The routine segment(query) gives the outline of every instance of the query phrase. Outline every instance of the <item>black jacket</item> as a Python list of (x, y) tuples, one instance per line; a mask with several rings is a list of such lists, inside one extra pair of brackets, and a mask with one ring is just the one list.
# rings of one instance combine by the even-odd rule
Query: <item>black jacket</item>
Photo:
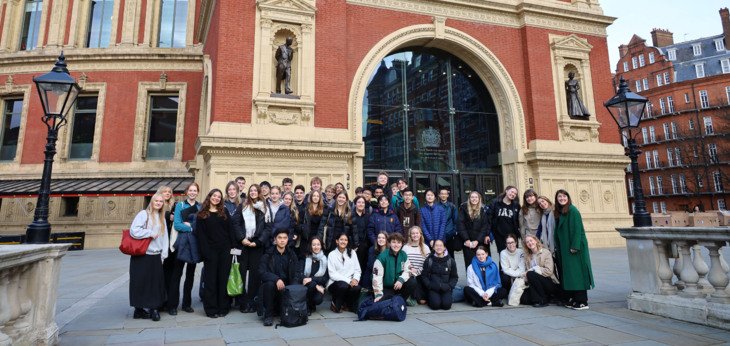
[(210, 213), (207, 218), (202, 218), (198, 217), (196, 220), (195, 232), (194, 233), (198, 241), (198, 245), (201, 256), (203, 260), (209, 259), (213, 253), (223, 251), (228, 252), (234, 244), (235, 239), (231, 230), (231, 220), (227, 211), (224, 210), (225, 217), (221, 217), (216, 213)]
[[(265, 223), (265, 216), (263, 212), (257, 209), (254, 209), (256, 220), (256, 229), (253, 238), (248, 240), (255, 243), (257, 248), (262, 248), (267, 240), (269, 239), (269, 224)], [(232, 227), (235, 238), (236, 248), (242, 249), (243, 247), (242, 242), (245, 237), (246, 233), (245, 221), (242, 214), (243, 204), (240, 204), (231, 218)]]
[(301, 226), (302, 239), (308, 244), (311, 238), (319, 234), (320, 227), (325, 221), (328, 211), (326, 206), (323, 211), (322, 215), (312, 215), (307, 211), (305, 211), (304, 220)]
[(492, 200), (488, 209), (489, 229), (484, 233), (482, 238), (485, 237), (491, 233), (495, 237), (503, 239), (511, 233), (520, 238), (519, 225), (519, 216), (520, 204), (515, 200), (509, 205), (504, 204), (502, 201), (504, 197), (500, 196)]
[(423, 269), (420, 276), (425, 287), (432, 291), (441, 292), (447, 292), (453, 289), (456, 285), (458, 281), (458, 276), (456, 262), (454, 259), (447, 255), (441, 258), (437, 257), (432, 253), (424, 262)]
[(469, 240), (472, 241), (478, 241), (483, 244), (484, 238), (483, 234), (488, 234), (489, 230), (489, 226), (488, 211), (486, 207), (481, 207), (479, 218), (473, 220), (469, 215), (468, 206), (468, 202), (464, 202), (459, 208), (458, 223), (458, 233), (463, 241)]
[(352, 238), (353, 248), (357, 248), (361, 247), (369, 248), (370, 246), (367, 231), (368, 222), (371, 215), (368, 211), (367, 207), (362, 216), (358, 215), (356, 211), (352, 211), (351, 218), (352, 234)]
[(275, 282), (281, 279), (285, 285), (299, 284), (303, 281), (300, 272), (298, 257), (291, 248), (286, 247), (284, 253), (279, 253), (275, 245), (267, 250), (261, 259), (259, 266), (259, 273), (262, 282)]
[[(334, 249), (334, 240), (338, 238), (342, 234), (347, 234), (350, 240), (349, 247), (353, 247), (352, 240), (352, 231), (349, 218), (341, 217), (336, 214), (334, 209), (330, 209), (323, 218), (318, 231), (318, 236), (323, 239), (324, 244), (324, 249), (327, 254), (329, 250)], [(324, 226), (328, 226), (327, 233), (325, 236), (324, 232)]]
[(299, 261), (299, 274), (302, 280), (308, 277), (312, 279), (310, 284), (318, 285), (326, 287), (329, 280), (329, 273), (325, 268), (325, 272), (323, 276), (312, 276), (317, 273), (321, 265), (326, 265), (321, 262), (313, 257), (312, 260), (311, 276), (304, 276), (304, 271), (306, 263), (306, 258)]

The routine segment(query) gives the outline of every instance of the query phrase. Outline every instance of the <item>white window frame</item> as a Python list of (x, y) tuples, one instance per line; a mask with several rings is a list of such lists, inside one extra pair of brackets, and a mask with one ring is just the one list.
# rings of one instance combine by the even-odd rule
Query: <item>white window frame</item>
[(648, 78), (644, 78), (643, 81), (643, 86), (644, 90), (649, 90), (649, 83)]
[(703, 179), (701, 174), (697, 174), (696, 179), (697, 177), (697, 185), (699, 188), (703, 188), (704, 186)]
[(657, 214), (659, 209), (658, 202), (655, 201), (653, 202), (652, 203), (653, 213)]
[(672, 188), (672, 192), (673, 194), (677, 194), (678, 188), (676, 175), (674, 174), (673, 173), (670, 177)]
[(717, 152), (717, 147), (715, 143), (709, 143), (708, 146), (708, 152), (710, 160), (710, 162), (714, 164), (719, 163), (719, 160)]
[(704, 117), (703, 118), (703, 123), (705, 130), (705, 134), (708, 135), (712, 135), (715, 133), (711, 116), (706, 116)]
[(708, 95), (707, 90), (700, 90), (699, 93), (700, 100), (700, 104), (701, 108), (705, 109), (710, 107), (709, 99)]
[(643, 54), (642, 54), (638, 56), (639, 60), (639, 67), (644, 67), (645, 65), (645, 59)]
[(722, 185), (722, 179), (721, 174), (719, 171), (715, 171), (714, 173), (713, 171), (713, 181), (715, 192), (721, 192), (725, 189), (724, 188)]
[(653, 126), (649, 126), (649, 138), (651, 143), (655, 143), (656, 142), (656, 138), (655, 127)]
[(661, 168), (661, 165), (659, 159), (659, 155), (658, 150), (653, 150), (652, 154), (653, 154), (654, 167), (657, 168)]
[(645, 144), (649, 143), (648, 138), (648, 132), (646, 127), (642, 128), (642, 132), (643, 144)]
[(673, 154), (673, 149), (671, 148), (667, 148), (667, 154), (668, 160), (667, 162), (669, 167), (674, 167)]
[(667, 123), (663, 123), (664, 139), (664, 140), (668, 140), (670, 139), (669, 124)]
[(728, 104), (729, 106), (730, 104), (730, 86), (726, 86), (725, 88), (726, 96)]
[(693, 55), (696, 56), (701, 56), (702, 54), (702, 50), (701, 43), (697, 43), (692, 45)]
[(685, 194), (687, 193), (687, 189), (686, 178), (685, 174), (680, 174), (679, 177), (680, 189), (681, 193)]
[(633, 196), (634, 195), (633, 186), (634, 188), (633, 180), (632, 178), (628, 178), (628, 190), (629, 196)]
[(718, 210), (726, 210), (726, 206), (725, 199), (719, 199), (717, 200)]
[(667, 57), (669, 61), (673, 61), (676, 60), (676, 48), (672, 48), (667, 50)]
[(655, 61), (655, 56), (654, 52), (650, 52), (649, 54), (648, 52), (648, 56), (649, 64), (653, 64)]
[(694, 119), (689, 119), (688, 124), (689, 129), (691, 130), (695, 129), (695, 126)]
[(716, 51), (724, 51), (725, 49), (724, 40), (723, 38), (719, 38), (714, 40), (715, 47)]
[(628, 72), (629, 70), (629, 66), (628, 61), (624, 61), (623, 64), (623, 70), (624, 72)]
[(671, 139), (677, 139), (677, 136), (678, 130), (676, 122), (672, 122), (670, 123), (671, 135)]
[(671, 80), (670, 82), (670, 76), (669, 72), (664, 72), (663, 77), (664, 75), (664, 84), (666, 85), (670, 84)]
[(656, 177), (657, 187), (657, 194), (662, 195), (663, 193), (663, 180), (662, 176), (658, 176)]
[(667, 213), (666, 203), (665, 201), (661, 201), (660, 204), (661, 212), (665, 214)]
[(642, 84), (641, 80), (636, 80), (635, 83), (636, 91), (637, 93), (642, 91)]
[(632, 67), (633, 69), (637, 69), (638, 67), (638, 61), (637, 57), (633, 56), (631, 62), (632, 60)]
[(677, 167), (681, 167), (682, 165), (681, 152), (680, 148), (676, 147), (675, 149), (674, 147), (675, 160), (675, 164)]
[(647, 152), (645, 153), (646, 165), (646, 169), (652, 169), (652, 161), (651, 152)]
[(666, 114), (666, 110), (665, 103), (664, 99), (659, 98), (660, 104), (660, 111), (662, 115)]
[(696, 78), (701, 78), (705, 77), (704, 64), (702, 63), (697, 63), (699, 64), (695, 64), (695, 68)]
[(720, 60), (722, 73), (725, 74), (730, 73), (730, 59), (722, 59)]
[(656, 77), (656, 81), (657, 87), (659, 87), (663, 85), (663, 76), (661, 74), (657, 74)]
[(667, 109), (669, 113), (674, 113), (675, 110), (674, 109), (673, 97), (671, 96), (667, 96)]
[(653, 176), (649, 176), (649, 194), (651, 195), (655, 195), (656, 189), (655, 181)]
[(684, 94), (684, 99), (686, 104), (690, 103), (690, 101), (689, 94), (687, 93)]

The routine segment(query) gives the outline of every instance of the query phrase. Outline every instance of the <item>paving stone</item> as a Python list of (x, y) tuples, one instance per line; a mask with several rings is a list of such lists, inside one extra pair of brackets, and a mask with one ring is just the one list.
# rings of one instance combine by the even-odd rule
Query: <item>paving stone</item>
[(588, 326), (589, 324), (581, 321), (576, 318), (572, 318), (560, 316), (546, 316), (544, 317), (538, 317), (525, 320), (526, 324), (534, 324), (546, 327), (553, 329), (561, 329), (584, 326)]
[(161, 317), (160, 321), (155, 322), (148, 319), (134, 319), (130, 317), (124, 321), (124, 329), (146, 329), (169, 328), (173, 328), (178, 326), (177, 322), (173, 316), (165, 315), (161, 313)]
[(527, 346), (538, 345), (534, 343), (514, 335), (508, 333), (498, 332), (500, 333), (484, 334), (470, 335), (462, 337), (464, 339), (471, 342), (475, 345), (498, 345), (521, 346)]
[(451, 346), (466, 345), (472, 345), (471, 343), (465, 340), (451, 334), (442, 332), (435, 333), (420, 333), (416, 334), (400, 335), (408, 341), (417, 345), (436, 345), (440, 346), (447, 345)]
[(730, 342), (730, 332), (722, 332), (718, 333), (712, 333), (703, 335), (709, 338), (720, 340), (727, 342)]
[(473, 321), (468, 316), (469, 312), (448, 312), (441, 312), (429, 314), (415, 317), (423, 322), (430, 323), (441, 323), (456, 322), (460, 322)]
[(224, 325), (219, 328), (224, 340), (228, 343), (241, 342), (246, 342), (279, 338), (278, 334), (274, 330), (273, 328), (268, 327), (264, 327), (260, 324), (255, 325), (247, 324), (246, 326), (232, 325)]
[(224, 346), (227, 344), (221, 339), (220, 338), (216, 339), (199, 340), (193, 341), (188, 341), (169, 343), (166, 345), (185, 346)]
[(581, 321), (604, 327), (609, 327), (617, 325), (635, 323), (636, 321), (634, 320), (618, 317), (611, 316), (606, 314), (588, 311), (578, 311), (584, 313), (582, 316), (578, 315), (574, 317), (581, 320)]
[(253, 341), (247, 342), (229, 343), (228, 346), (287, 346), (287, 344), (284, 340), (280, 339), (269, 339), (271, 340)]
[(222, 338), (219, 326), (182, 327), (166, 329), (165, 334), (165, 342), (169, 343), (187, 341), (204, 340), (209, 339)]
[(638, 341), (626, 343), (617, 344), (615, 345), (626, 346), (666, 346), (666, 344), (651, 340), (641, 340), (643, 341)]
[(603, 344), (609, 344), (639, 341), (643, 340), (643, 338), (637, 336), (606, 328), (597, 326), (586, 326), (582, 327), (576, 327), (563, 330), (564, 332)]
[(107, 340), (108, 336), (100, 335), (93, 336), (60, 336), (58, 346), (77, 346), (82, 345), (86, 346), (105, 345)]
[(676, 335), (665, 331), (660, 329), (648, 328), (644, 325), (636, 323), (637, 324), (625, 324), (613, 326), (610, 327), (611, 329), (626, 333), (632, 334), (646, 339), (657, 340), (664, 339), (668, 336)]
[(309, 346), (316, 345), (339, 346), (349, 346), (350, 344), (346, 341), (340, 337), (335, 335), (335, 336), (322, 337), (303, 339), (289, 340), (287, 341), (288, 345), (293, 346)]
[[(291, 344), (291, 340), (301, 339), (316, 338), (321, 338), (329, 336), (335, 336), (335, 333), (322, 324), (307, 324), (309, 325), (292, 328), (280, 327), (274, 330), (279, 336)], [(275, 324), (279, 321), (275, 320)]]
[(538, 344), (543, 345), (559, 345), (583, 342), (587, 341), (586, 339), (573, 335), (561, 330), (556, 330), (548, 332), (543, 332), (537, 333), (534, 328), (530, 328), (529, 326), (513, 326), (509, 327), (498, 328), (501, 330)]
[(152, 342), (156, 341), (160, 343), (160, 344), (164, 344), (165, 338), (165, 333), (163, 329), (147, 329), (149, 330), (144, 330), (138, 333), (121, 334), (113, 335), (109, 336), (107, 340), (107, 344), (124, 344), (138, 342)]
[(126, 316), (126, 307), (121, 311), (110, 311), (105, 313), (99, 312), (94, 312), (83, 314), (66, 325), (61, 331), (89, 330), (106, 330), (121, 329), (124, 327)]
[(462, 321), (460, 322), (454, 322), (437, 324), (433, 324), (434, 327), (437, 327), (451, 334), (459, 336), (478, 334), (490, 333), (497, 332), (497, 330), (493, 328), (477, 322), (473, 321)]
[(368, 336), (374, 336), (392, 333), (390, 327), (394, 322), (382, 321), (365, 321), (355, 324), (351, 321), (328, 321), (323, 324), (329, 329), (341, 337), (346, 338), (354, 338)]
[(398, 335), (392, 334), (387, 334), (383, 335), (377, 335), (361, 337), (351, 338), (346, 339), (346, 341), (353, 345), (358, 346), (380, 346), (402, 344), (406, 344), (409, 342)]

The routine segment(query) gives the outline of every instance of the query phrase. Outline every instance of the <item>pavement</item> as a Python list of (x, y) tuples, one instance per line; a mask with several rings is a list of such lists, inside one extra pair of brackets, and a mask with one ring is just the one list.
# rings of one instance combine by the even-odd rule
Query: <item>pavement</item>
[[(255, 314), (243, 314), (234, 310), (224, 318), (209, 319), (205, 316), (197, 291), (198, 270), (193, 297), (194, 313), (179, 312), (175, 317), (162, 312), (160, 322), (132, 319), (133, 309), (128, 306), (128, 274), (129, 258), (115, 249), (72, 251), (63, 258), (58, 296), (56, 319), (60, 329), (59, 345), (227, 345), (405, 345), (605, 345), (609, 344), (632, 345), (730, 345), (730, 331), (703, 326), (631, 311), (627, 309), (626, 297), (630, 290), (627, 252), (625, 248), (604, 249), (590, 249), (596, 288), (589, 292), (590, 311), (577, 311), (555, 306), (536, 308), (530, 306), (473, 308), (463, 303), (455, 303), (450, 311), (433, 311), (424, 306), (409, 307), (406, 320), (402, 322), (368, 321), (354, 323), (354, 313), (336, 314), (328, 310), (329, 296), (310, 318), (306, 326), (291, 328), (264, 327)], [(464, 269), (459, 265), (461, 284), (465, 281)], [(463, 264), (459, 257), (457, 264)]]

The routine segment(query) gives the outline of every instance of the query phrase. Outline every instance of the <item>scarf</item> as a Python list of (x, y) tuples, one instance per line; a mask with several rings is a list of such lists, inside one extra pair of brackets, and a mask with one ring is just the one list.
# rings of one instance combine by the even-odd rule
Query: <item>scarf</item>
[(325, 274), (327, 267), (327, 258), (321, 250), (318, 254), (312, 254), (309, 256), (307, 256), (305, 260), (304, 277), (311, 277), (311, 272), (313, 261), (313, 257), (319, 261), (319, 267), (317, 272), (312, 276), (317, 277), (321, 277)]
[[(492, 260), (491, 257), (487, 257), (487, 259), (483, 262), (479, 261), (475, 255), (471, 263), (472, 269), (475, 273), (479, 279), (481, 286), (482, 290), (486, 290), (492, 287), (496, 287), (497, 288), (501, 287), (501, 282), (496, 265)], [(481, 272), (483, 268), (484, 272)]]

